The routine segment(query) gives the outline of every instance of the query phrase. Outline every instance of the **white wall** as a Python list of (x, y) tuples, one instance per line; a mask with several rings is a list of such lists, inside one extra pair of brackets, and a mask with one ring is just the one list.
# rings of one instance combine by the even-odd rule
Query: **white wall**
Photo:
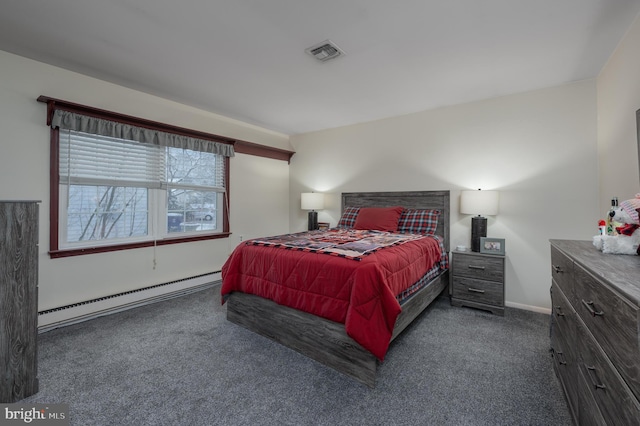
[[(46, 105), (35, 100), (42, 95), (175, 125), (285, 149), (291, 149), (287, 136), (179, 104), (0, 51), (0, 126), (2, 133), (0, 144), (0, 199), (41, 200), (40, 217), (39, 309), (42, 310), (219, 270), (242, 234), (284, 233), (288, 231), (289, 166), (286, 162), (239, 154), (231, 160), (231, 238), (165, 246), (107, 253), (56, 259), (50, 259), (47, 253), (49, 246), (49, 130), (46, 124)], [(154, 252), (157, 259), (157, 268), (153, 268)]]
[(638, 143), (636, 127), (636, 112), (640, 107), (640, 36), (640, 17), (639, 15), (597, 79), (598, 111), (598, 128), (600, 199), (600, 212), (603, 216), (609, 208), (611, 198), (616, 195), (620, 201), (632, 198), (640, 191), (640, 180), (638, 168)]
[[(271, 235), (276, 235), (288, 232), (289, 226), (289, 166), (288, 162), (240, 154), (236, 154), (235, 160), (243, 160), (235, 162), (232, 166), (230, 179), (232, 183), (231, 194), (231, 209), (233, 213), (230, 225), (234, 233), (230, 239), (234, 247), (242, 240)], [(238, 189), (238, 182), (242, 182), (242, 186)]]
[(598, 196), (596, 122), (596, 81), (590, 80), (558, 87), (434, 110), (324, 131), (292, 136), (291, 142), (296, 152), (290, 167), (291, 231), (305, 230), (307, 213), (300, 210), (300, 193), (312, 190), (328, 193), (326, 209), (319, 214), (319, 219), (335, 225), (339, 217), (340, 193), (346, 191), (451, 190), (451, 218), (452, 246), (469, 245), (471, 216), (458, 214), (460, 189), (499, 189), (501, 198), (499, 216), (489, 218), (488, 236), (506, 239), (507, 260), (506, 283), (506, 298), (509, 305), (544, 310), (549, 308), (550, 267), (549, 238), (590, 239), (597, 229)]

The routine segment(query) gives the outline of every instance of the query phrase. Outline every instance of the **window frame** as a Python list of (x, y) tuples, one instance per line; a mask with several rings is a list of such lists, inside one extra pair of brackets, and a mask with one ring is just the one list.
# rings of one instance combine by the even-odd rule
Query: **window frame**
[(224, 172), (225, 190), (223, 194), (222, 219), (222, 231), (214, 233), (192, 234), (176, 236), (165, 236), (155, 239), (151, 238), (145, 241), (105, 244), (104, 241), (94, 246), (73, 248), (59, 248), (59, 204), (60, 200), (59, 179), (59, 139), (60, 133), (58, 128), (51, 128), (51, 120), (54, 110), (58, 109), (131, 125), (196, 138), (209, 140), (220, 143), (235, 145), (237, 141), (232, 139), (130, 116), (90, 107), (40, 96), (38, 101), (47, 103), (47, 124), (50, 129), (50, 207), (49, 211), (50, 221), (50, 241), (49, 254), (51, 258), (57, 258), (158, 246), (198, 241), (227, 238), (232, 234), (229, 229), (230, 169), (230, 157), (224, 157)]

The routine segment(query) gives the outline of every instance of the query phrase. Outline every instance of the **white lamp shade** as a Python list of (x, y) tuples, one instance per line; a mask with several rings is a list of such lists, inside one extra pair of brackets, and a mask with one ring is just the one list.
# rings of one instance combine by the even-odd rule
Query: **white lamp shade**
[(324, 194), (320, 193), (301, 193), (301, 209), (306, 210), (319, 210), (324, 208)]
[(498, 215), (499, 191), (466, 190), (461, 192), (460, 211), (463, 214), (486, 215)]

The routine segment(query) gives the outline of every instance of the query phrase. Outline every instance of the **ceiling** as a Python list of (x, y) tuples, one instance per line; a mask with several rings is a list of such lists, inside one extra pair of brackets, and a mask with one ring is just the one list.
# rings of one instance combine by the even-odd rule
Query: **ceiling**
[[(640, 11), (640, 0), (228, 0), (3, 0), (0, 16), (0, 49), (286, 134), (303, 133), (552, 86), (596, 77)], [(347, 54), (322, 63), (305, 53), (305, 49), (329, 38)]]

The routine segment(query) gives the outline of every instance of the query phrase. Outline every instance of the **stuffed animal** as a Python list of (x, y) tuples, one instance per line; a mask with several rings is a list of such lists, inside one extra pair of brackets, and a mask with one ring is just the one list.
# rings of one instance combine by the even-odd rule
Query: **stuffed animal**
[(615, 228), (616, 235), (598, 235), (593, 237), (593, 244), (604, 253), (611, 254), (626, 254), (633, 255), (640, 254), (640, 219), (639, 215), (640, 205), (640, 193), (638, 193), (634, 199), (627, 200), (622, 202), (610, 212), (610, 221), (619, 223), (621, 225)]
[[(640, 208), (637, 208), (636, 211), (637, 215), (638, 213), (639, 219), (640, 217)], [(640, 256), (640, 246), (639, 244), (637, 251), (637, 255)]]

